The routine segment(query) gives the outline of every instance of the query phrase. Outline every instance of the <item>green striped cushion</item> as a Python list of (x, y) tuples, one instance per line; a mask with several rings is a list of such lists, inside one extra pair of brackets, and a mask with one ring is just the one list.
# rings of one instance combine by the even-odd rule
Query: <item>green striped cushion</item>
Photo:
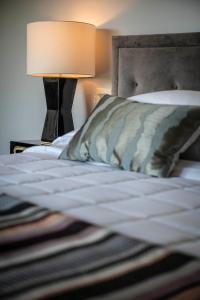
[(122, 169), (140, 172), (153, 176), (164, 177), (168, 176), (172, 170), (177, 159), (180, 153), (188, 147), (200, 134), (200, 107), (190, 106), (162, 105), (132, 102), (122, 98), (113, 96), (105, 95), (101, 100), (80, 130), (76, 134), (61, 155), (60, 159), (66, 159), (84, 161), (91, 160), (101, 162), (105, 162)]

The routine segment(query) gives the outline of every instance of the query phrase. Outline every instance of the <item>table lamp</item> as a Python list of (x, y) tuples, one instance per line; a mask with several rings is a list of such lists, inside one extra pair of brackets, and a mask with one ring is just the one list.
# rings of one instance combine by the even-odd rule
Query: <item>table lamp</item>
[(57, 137), (74, 129), (72, 114), (71, 110), (77, 82), (78, 78), (94, 77), (95, 73), (95, 26), (90, 24), (80, 22), (68, 21), (45, 21), (43, 22), (35, 22), (27, 24), (27, 74), (33, 76), (38, 76), (43, 77), (44, 88), (46, 97), (47, 111), (42, 136), (42, 140), (51, 142)]

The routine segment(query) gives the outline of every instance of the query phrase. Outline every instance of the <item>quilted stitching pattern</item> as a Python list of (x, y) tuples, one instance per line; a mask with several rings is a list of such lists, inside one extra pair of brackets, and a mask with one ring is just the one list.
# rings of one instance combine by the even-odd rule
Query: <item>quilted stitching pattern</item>
[(187, 253), (195, 255), (200, 257), (200, 181), (187, 180), (175, 177), (166, 179), (160, 178), (152, 178), (142, 174), (114, 169), (114, 168), (102, 166), (100, 167), (86, 163), (57, 160), (34, 154), (25, 153), (10, 156), (4, 155), (0, 157), (0, 191), (53, 209), (57, 209), (74, 215), (85, 220), (108, 227), (131, 237), (137, 237), (152, 242), (162, 244)]

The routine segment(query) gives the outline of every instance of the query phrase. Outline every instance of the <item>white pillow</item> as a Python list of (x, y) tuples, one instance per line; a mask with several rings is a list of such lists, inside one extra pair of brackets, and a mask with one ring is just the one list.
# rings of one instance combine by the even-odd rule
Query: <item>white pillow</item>
[(180, 177), (188, 179), (200, 181), (200, 162), (189, 161), (183, 160), (179, 160), (176, 165), (174, 170), (171, 176)]
[(69, 132), (55, 139), (51, 144), (51, 145), (46, 146), (44, 145), (40, 146), (36, 146), (30, 147), (25, 149), (24, 152), (29, 153), (33, 153), (41, 155), (45, 155), (45, 157), (52, 158), (58, 158), (61, 153), (63, 150), (68, 144), (77, 131), (78, 130), (74, 130), (74, 131)]
[(55, 139), (52, 143), (52, 144), (57, 146), (62, 145), (67, 145), (71, 139), (75, 134), (78, 131), (76, 130), (69, 132)]
[(132, 96), (128, 98), (129, 100), (134, 101), (146, 103), (161, 104), (183, 105), (200, 106), (200, 91), (184, 90), (168, 90), (166, 91), (162, 91), (149, 93)]

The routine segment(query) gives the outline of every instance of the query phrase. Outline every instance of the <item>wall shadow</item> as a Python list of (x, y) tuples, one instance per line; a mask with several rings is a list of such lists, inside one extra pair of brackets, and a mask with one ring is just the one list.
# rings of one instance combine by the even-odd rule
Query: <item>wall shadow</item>
[(113, 35), (117, 35), (117, 31), (106, 29), (97, 29), (96, 32), (96, 40), (95, 59), (96, 77), (99, 78), (111, 78), (111, 74), (112, 54), (112, 37)]
[(94, 101), (93, 101), (96, 94), (96, 88), (102, 86), (102, 82), (111, 82), (112, 70), (112, 36), (117, 35), (118, 35), (118, 31), (111, 30), (107, 29), (97, 29), (96, 31), (96, 35), (95, 58), (95, 75), (94, 79), (84, 79), (83, 90), (84, 95), (85, 99), (86, 110), (88, 114), (90, 113), (94, 105)]

